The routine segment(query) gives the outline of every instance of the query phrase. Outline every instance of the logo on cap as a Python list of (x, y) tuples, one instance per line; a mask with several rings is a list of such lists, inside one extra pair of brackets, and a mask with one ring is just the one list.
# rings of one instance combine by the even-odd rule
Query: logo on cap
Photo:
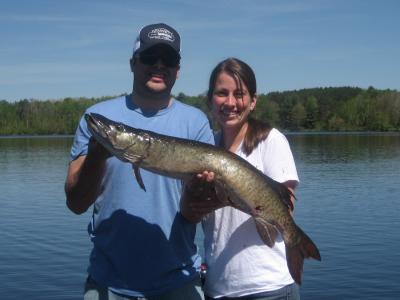
[(170, 42), (174, 42), (175, 40), (174, 34), (168, 30), (164, 28), (157, 28), (155, 29), (154, 29), (148, 33), (148, 38), (150, 39), (154, 39), (165, 40)]

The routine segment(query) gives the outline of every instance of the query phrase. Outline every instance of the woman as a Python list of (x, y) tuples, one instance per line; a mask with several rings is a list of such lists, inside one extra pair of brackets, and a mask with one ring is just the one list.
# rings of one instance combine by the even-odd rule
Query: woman
[[(287, 267), (284, 243), (280, 235), (272, 249), (263, 243), (250, 216), (230, 206), (225, 206), (213, 197), (212, 201), (205, 201), (199, 197), (185, 197), (182, 206), (182, 213), (189, 221), (194, 222), (202, 221), (205, 237), (205, 258), (208, 268), (204, 288), (206, 299), (264, 299), (299, 299), (299, 289), (290, 274)], [(207, 99), (213, 115), (222, 129), (216, 136), (216, 144), (221, 146), (245, 159), (271, 178), (284, 184), (293, 192), (298, 182), (298, 177), (292, 154), (287, 140), (284, 135), (274, 128), (251, 117), (251, 112), (255, 109), (257, 101), (256, 90), (256, 80), (253, 70), (244, 62), (235, 58), (229, 58), (218, 64), (211, 74)], [(197, 176), (203, 180), (212, 181), (213, 173), (205, 172)]]

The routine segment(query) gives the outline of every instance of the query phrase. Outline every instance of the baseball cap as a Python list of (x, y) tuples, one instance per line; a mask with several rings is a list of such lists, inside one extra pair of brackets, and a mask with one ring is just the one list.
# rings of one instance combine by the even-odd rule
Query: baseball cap
[(162, 44), (168, 46), (177, 53), (180, 58), (180, 37), (176, 30), (166, 24), (162, 23), (152, 24), (143, 27), (140, 31), (135, 43), (133, 51), (133, 55), (140, 53), (147, 49), (151, 48), (153, 46)]

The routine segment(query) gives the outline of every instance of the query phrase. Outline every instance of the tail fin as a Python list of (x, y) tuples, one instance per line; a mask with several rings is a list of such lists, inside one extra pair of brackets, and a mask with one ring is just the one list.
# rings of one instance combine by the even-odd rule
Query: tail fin
[(300, 242), (292, 247), (286, 246), (286, 256), (288, 268), (290, 273), (292, 277), (296, 282), (296, 283), (301, 284), (301, 274), (302, 276), (304, 258), (313, 258), (321, 262), (321, 257), (318, 249), (311, 239), (298, 227), (301, 237)]

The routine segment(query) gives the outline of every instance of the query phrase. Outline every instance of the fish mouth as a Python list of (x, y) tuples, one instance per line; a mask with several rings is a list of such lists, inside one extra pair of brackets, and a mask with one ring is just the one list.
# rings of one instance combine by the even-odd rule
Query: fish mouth
[(87, 123), (89, 131), (90, 131), (95, 138), (97, 140), (102, 144), (105, 146), (110, 143), (113, 132), (112, 128), (113, 126), (114, 121), (110, 120), (103, 116), (99, 114), (93, 113), (87, 113), (89, 114), (85, 114), (85, 119)]

